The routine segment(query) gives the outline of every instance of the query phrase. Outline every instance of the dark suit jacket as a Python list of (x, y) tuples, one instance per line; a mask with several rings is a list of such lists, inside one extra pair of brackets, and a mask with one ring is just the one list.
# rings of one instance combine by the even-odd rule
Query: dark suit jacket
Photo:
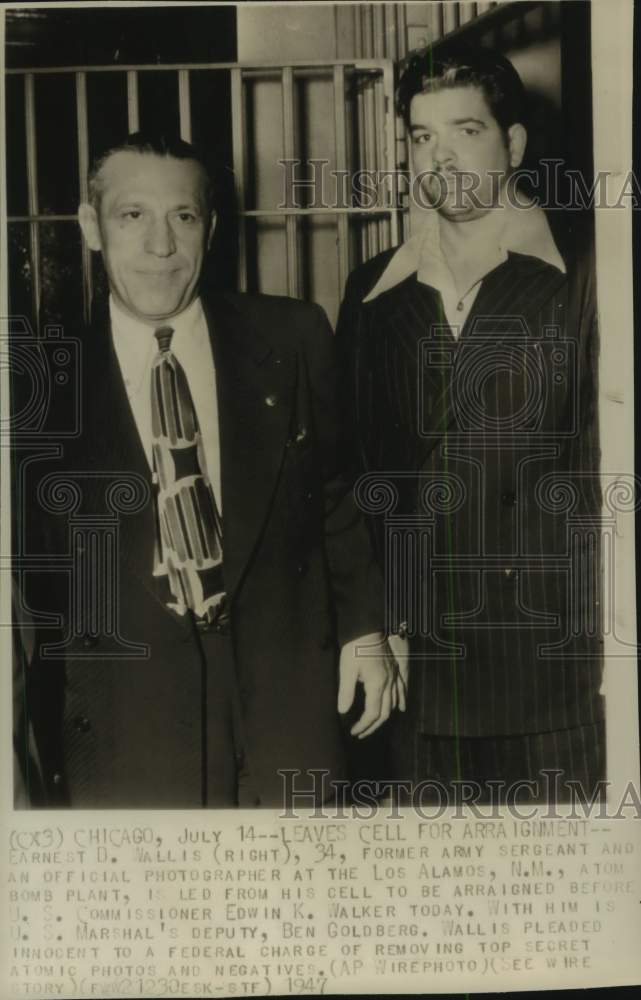
[[(339, 464), (334, 341), (324, 313), (317, 307), (278, 297), (225, 294), (203, 300), (211, 331), (217, 377), (224, 526), (224, 571), (248, 766), (262, 805), (281, 804), (282, 783), (276, 769), (326, 768), (329, 779), (344, 777), (343, 746), (336, 708), (338, 648), (342, 643), (382, 627), (382, 590), (367, 533)], [(21, 526), (18, 549), (52, 558), (49, 571), (23, 574), (23, 584), (34, 612), (60, 612), (59, 628), (40, 627), (35, 658), (26, 671), (26, 701), (44, 766), (45, 803), (89, 807), (197, 807), (200, 803), (200, 636), (189, 617), (179, 618), (161, 603), (153, 585), (153, 516), (147, 463), (132, 416), (109, 333), (106, 308), (82, 338), (83, 421), (78, 439), (64, 443), (55, 459), (26, 462), (18, 477), (16, 503), (36, 515), (37, 527)], [(82, 562), (88, 547), (106, 569), (106, 598), (83, 584)], [(117, 547), (112, 540), (115, 521), (119, 532)]]
[(391, 625), (409, 621), (413, 652), (410, 699), (416, 706), (418, 730), (426, 734), (474, 736), (541, 732), (581, 725), (603, 715), (599, 691), (602, 671), (597, 548), (601, 505), (597, 408), (597, 333), (591, 258), (570, 262), (568, 275), (533, 257), (510, 253), (507, 260), (485, 277), (457, 343), (445, 321), (439, 292), (411, 277), (368, 303), (363, 302), (392, 256), (389, 251), (362, 266), (349, 278), (337, 333), (344, 377), (345, 426), (352, 428), (350, 447), (361, 506), (368, 512), (381, 566), (386, 570)]

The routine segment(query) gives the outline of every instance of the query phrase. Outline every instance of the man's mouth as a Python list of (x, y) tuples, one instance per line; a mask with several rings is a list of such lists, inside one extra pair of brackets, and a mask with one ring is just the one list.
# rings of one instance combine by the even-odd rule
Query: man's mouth
[(159, 271), (145, 270), (138, 269), (136, 273), (146, 277), (159, 278), (166, 278), (178, 272), (179, 268), (171, 268), (173, 269)]

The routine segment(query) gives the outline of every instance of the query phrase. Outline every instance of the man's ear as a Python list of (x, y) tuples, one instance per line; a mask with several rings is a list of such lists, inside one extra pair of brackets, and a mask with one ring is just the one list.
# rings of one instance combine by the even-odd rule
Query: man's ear
[(96, 211), (93, 206), (87, 203), (83, 203), (79, 205), (78, 214), (78, 219), (85, 241), (91, 250), (98, 251), (102, 249), (102, 245), (97, 215)]
[(510, 162), (510, 166), (514, 169), (519, 167), (523, 159), (527, 142), (527, 132), (524, 126), (518, 122), (508, 128), (508, 149)]
[(208, 250), (211, 245), (217, 222), (217, 216), (216, 212), (212, 210), (210, 217), (209, 227), (207, 237), (207, 246)]

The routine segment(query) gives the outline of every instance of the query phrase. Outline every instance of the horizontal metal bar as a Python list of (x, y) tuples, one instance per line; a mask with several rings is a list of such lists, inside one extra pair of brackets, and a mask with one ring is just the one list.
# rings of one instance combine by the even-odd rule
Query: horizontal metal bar
[[(226, 71), (237, 69), (245, 70), (272, 70), (280, 72), (284, 63), (258, 60), (254, 62), (198, 63), (175, 63), (155, 64), (87, 65), (21, 68), (5, 68), (5, 73), (9, 75), (77, 73), (82, 72), (174, 72), (182, 70), (193, 71), (205, 70)], [(336, 65), (363, 71), (380, 69), (387, 60), (382, 58), (358, 58), (360, 59), (288, 60), (287, 65), (295, 69), (331, 69)]]
[[(268, 216), (272, 217), (292, 215), (298, 216), (309, 215), (374, 214), (390, 214), (398, 210), (393, 207), (376, 206), (367, 208), (361, 207), (339, 207), (301, 208), (282, 208), (255, 210), (240, 210), (236, 212), (236, 216), (251, 217), (259, 217)], [(78, 222), (78, 215), (66, 215), (40, 214), (38, 215), (23, 215), (9, 216), (6, 221), (10, 224), (30, 223), (34, 222), (39, 223)]]
[(324, 208), (293, 209), (291, 208), (283, 209), (247, 210), (238, 214), (249, 217), (263, 217), (329, 215), (371, 214), (373, 215), (390, 214), (397, 210), (393, 207), (347, 208)]
[(40, 223), (57, 222), (78, 222), (78, 215), (60, 214), (34, 214), (7, 216), (7, 223), (25, 223), (36, 222)]

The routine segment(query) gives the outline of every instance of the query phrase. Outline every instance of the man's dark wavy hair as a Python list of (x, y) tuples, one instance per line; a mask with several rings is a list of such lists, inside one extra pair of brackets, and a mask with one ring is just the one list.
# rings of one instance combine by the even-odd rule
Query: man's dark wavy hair
[(197, 146), (184, 140), (177, 133), (146, 130), (130, 134), (121, 142), (99, 152), (93, 160), (88, 177), (89, 201), (95, 208), (99, 207), (102, 192), (101, 173), (102, 167), (111, 156), (121, 151), (130, 151), (195, 161), (201, 166), (205, 182), (205, 191), (208, 207), (213, 206), (214, 194), (211, 172), (201, 151)]
[(482, 90), (488, 105), (498, 124), (505, 131), (516, 122), (525, 124), (527, 119), (527, 98), (525, 89), (519, 75), (510, 61), (498, 52), (487, 48), (448, 47), (435, 49), (424, 49), (411, 56), (399, 80), (396, 96), (398, 112), (409, 126), (410, 107), (412, 99), (416, 94), (437, 92), (448, 88), (473, 86)]

